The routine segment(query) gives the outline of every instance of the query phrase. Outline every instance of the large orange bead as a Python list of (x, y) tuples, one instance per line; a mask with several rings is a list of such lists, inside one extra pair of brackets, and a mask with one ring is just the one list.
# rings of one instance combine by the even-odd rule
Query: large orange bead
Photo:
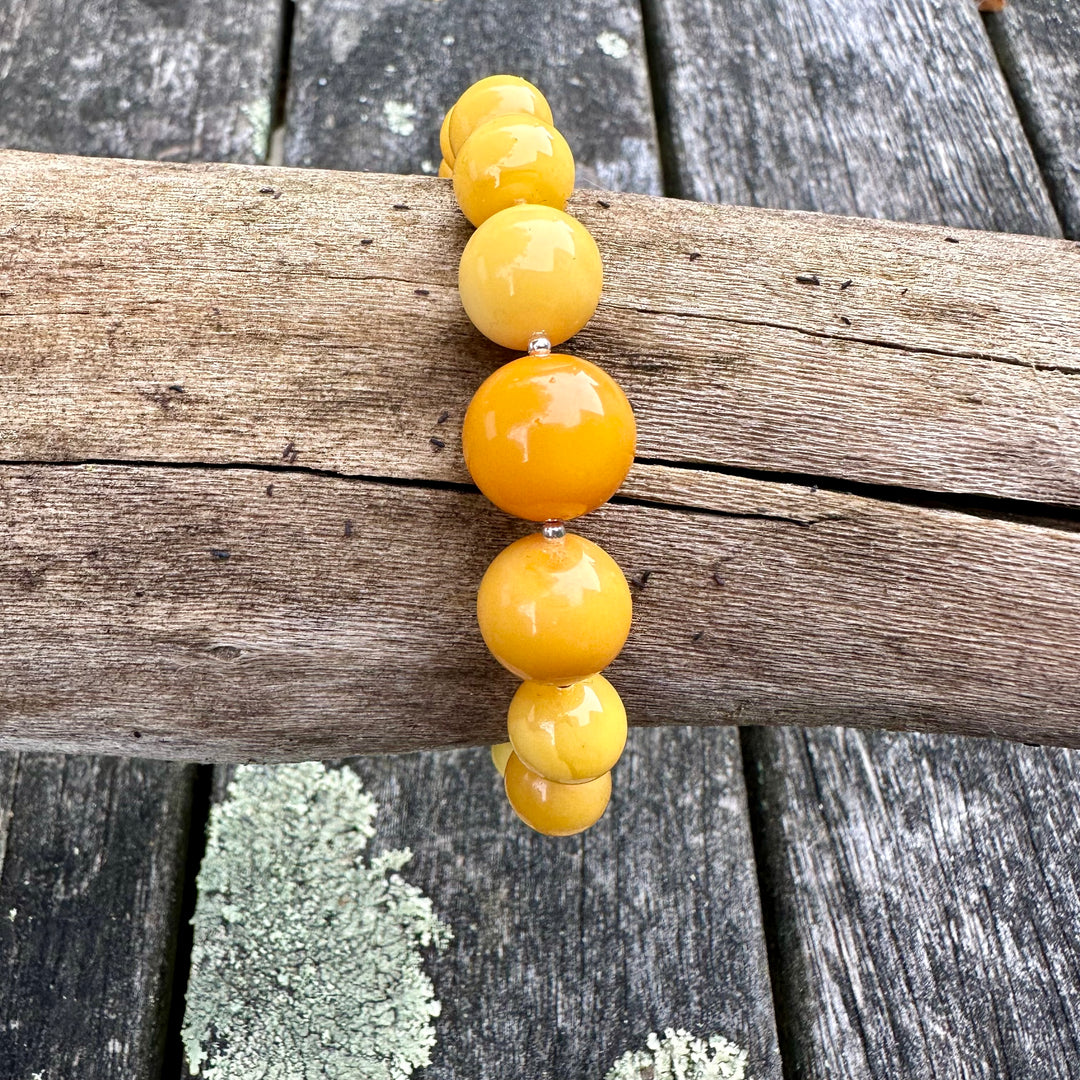
[(541, 92), (525, 79), (511, 75), (493, 75), (478, 81), (463, 92), (450, 111), (447, 132), (451, 156), (444, 155), (449, 164), (454, 165), (453, 156), (458, 154), (467, 139), (480, 124), (497, 116), (518, 113), (533, 114), (550, 124), (553, 118), (550, 107)]
[(632, 408), (618, 384), (597, 366), (571, 355), (525, 356), (500, 367), (479, 387), (466, 412), (462, 435), (464, 459), (477, 486), (500, 510), (529, 520), (568, 519), (584, 514), (604, 503), (618, 489), (633, 462), (636, 429)]
[(473, 234), (462, 253), (459, 268), (459, 290), (463, 308), (476, 327), (490, 339), (506, 347), (526, 352), (531, 338), (543, 334), (553, 346), (563, 342), (582, 328), (595, 312), (601, 296), (603, 273), (599, 249), (583, 225), (565, 212), (550, 207), (524, 204), (506, 208), (486, 220)]
[(478, 621), (483, 638), (496, 659), (520, 678), (565, 685), (582, 679), (604, 669), (620, 651), (631, 628), (632, 602), (626, 578), (614, 560), (599, 546), (573, 533), (550, 539), (539, 533), (518, 540), (499, 553), (489, 566), (481, 582), (477, 600)]
[(498, 211), (523, 203), (550, 206), (562, 210), (573, 190), (575, 173), (573, 155), (563, 136), (551, 125), (535, 116), (527, 114), (510, 114), (489, 120), (477, 127), (462, 146), (453, 166), (455, 196), (463, 213), (472, 224), (478, 226)]
[(569, 836), (583, 831), (595, 823), (603, 814), (610, 800), (611, 788), (611, 772), (585, 783), (566, 785), (548, 780), (526, 767), (515, 754), (511, 754), (506, 764), (504, 775), (505, 790), (512, 807), (523, 821), (538, 832), (553, 836)]
[(508, 713), (508, 733), (514, 752), (526, 766), (547, 779), (566, 784), (575, 784), (595, 779), (610, 770), (619, 759), (627, 738), (626, 712), (618, 693), (608, 680), (598, 674), (566, 687), (530, 681), (523, 682), (512, 699)]

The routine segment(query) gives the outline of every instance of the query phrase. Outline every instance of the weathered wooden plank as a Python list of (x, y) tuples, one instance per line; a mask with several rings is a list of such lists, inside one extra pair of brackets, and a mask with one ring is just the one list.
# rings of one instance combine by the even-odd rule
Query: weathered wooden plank
[[(87, 1080), (157, 1080), (161, 1075), (193, 784), (192, 768), (155, 762), (9, 754), (0, 756), (0, 1074), (13, 1080), (78, 1077)], [(6, 0), (0, 9), (0, 146), (48, 151), (174, 159), (203, 157), (261, 161), (269, 125), (280, 12), (279, 0), (66, 4), (50, 0)], [(0, 262), (7, 263), (11, 248), (0, 239)]]
[[(985, 36), (975, 5), (962, 0), (918, 0), (900, 5), (847, 3), (841, 0), (789, 5), (782, 2), (721, 4), (711, 0), (647, 0), (659, 80), (665, 89), (657, 108), (670, 150), (670, 169), (678, 194), (706, 201), (801, 209), (1012, 232), (1055, 234), (1058, 222), (998, 67), (988, 63)], [(978, 158), (967, 152), (977, 141)]]
[[(192, 167), (0, 154), (0, 226), (5, 238), (5, 264), (0, 271), (0, 459), (295, 463), (365, 475), (464, 480), (456, 432), (471, 391), (506, 353), (480, 338), (464, 318), (456, 292), (456, 263), (468, 233), (444, 180), (211, 166)], [(1080, 505), (1080, 246), (1070, 242), (685, 203), (634, 195), (579, 194), (571, 207), (595, 234), (606, 259), (605, 295), (597, 316), (571, 345), (612, 370), (633, 399), (640, 422), (639, 453), (651, 459), (776, 470), (930, 489)]]
[[(475, 493), (261, 470), (45, 465), (0, 469), (2, 611), (0, 712), (6, 745), (122, 750), (205, 760), (292, 759), (490, 742), (498, 733), (513, 680), (486, 654), (475, 623), (474, 592), (488, 561), (500, 547), (531, 528), (502, 516)], [(836, 723), (969, 732), (1074, 745), (1079, 741), (1080, 679), (1066, 643), (1080, 639), (1080, 532), (683, 470), (669, 469), (642, 478), (642, 498), (690, 503), (699, 509), (614, 504), (580, 521), (580, 531), (608, 547), (636, 586), (635, 632), (611, 670), (637, 723)]]
[(286, 164), (380, 172), (434, 174), (441, 158), (437, 134), (445, 111), (471, 82), (495, 72), (513, 72), (537, 83), (549, 99), (559, 127), (572, 137), (580, 186), (659, 194), (660, 173), (639, 6), (626, 0), (556, 0), (540, 5), (516, 2), (510, 10), (479, 0), (456, 0), (433, 7), (429, 0), (358, 5), (347, 0), (298, 0), (288, 94), (285, 157)]
[(747, 732), (747, 746), (762, 779), (750, 785), (759, 829), (758, 857), (765, 856), (762, 883), (776, 934), (773, 962), (785, 1058), (799, 1062), (797, 1076), (917, 1077), (1073, 1079), (1080, 1026), (1080, 950), (1075, 930), (1080, 894), (1076, 839), (1080, 832), (1076, 793), (1080, 785), (1080, 761), (1075, 752), (852, 731), (767, 733)]
[(155, 1080), (160, 1074), (171, 989), (173, 947), (179, 914), (193, 769), (160, 762), (21, 754), (0, 756), (0, 950), (4, 973), (0, 983), (0, 1076), (15, 1078), (43, 1076)]
[(139, 4), (116, 0), (66, 7), (55, 0), (6, 0), (0, 11), (0, 88), (5, 106), (0, 112), (0, 146), (43, 151), (165, 160), (228, 160), (255, 162), (264, 160), (268, 142), (280, 26), (281, 0), (186, 0), (181, 4), (150, 0)]
[[(428, 753), (363, 760), (354, 764), (383, 807), (378, 840), (417, 852), (407, 877), (421, 886), (456, 932), (449, 954), (432, 961), (431, 971), (443, 1009), (431, 1076), (600, 1076), (620, 1052), (641, 1044), (647, 1031), (671, 1024), (704, 1033), (719, 1030), (749, 1049), (755, 1076), (778, 1080), (780, 1065), (735, 732), (670, 728), (661, 733), (633, 732), (617, 772), (615, 802), (605, 819), (585, 838), (555, 843), (532, 835), (512, 816), (485, 752)], [(347, 15), (339, 4), (302, 7), (296, 33), (287, 157), (305, 147), (313, 162), (407, 170), (431, 150), (441, 110), (468, 79), (505, 67), (533, 75), (551, 94), (560, 125), (573, 142), (579, 162), (606, 184), (652, 190), (659, 176), (636, 10), (631, 3), (557, 3), (507, 8), (471, 3), (373, 5), (374, 15)], [(484, 655), (472, 628), (471, 594), (478, 574), (500, 540), (474, 532), (477, 520), (504, 538), (512, 527), (471, 496), (464, 506), (453, 500), (450, 531), (474, 546), (474, 566), (441, 576), (457, 596), (444, 635), (455, 655), (447, 675), (476, 660), (485, 676), (458, 708), (463, 723), (489, 723), (488, 739), (503, 738), (505, 699), (512, 685)], [(423, 422), (421, 445), (435, 432), (448, 443), (441, 465), (458, 453), (456, 427), (468, 395), (497, 356), (491, 349), (454, 389), (456, 405), (444, 400)], [(390, 101), (418, 103), (417, 129), (411, 135), (387, 136), (377, 110)], [(329, 69), (342, 20), (364, 31), (355, 51)], [(621, 57), (583, 56), (599, 26), (620, 30), (603, 41)], [(403, 24), (408, 45), (390, 58), (398, 70), (382, 77), (388, 38)], [(428, 510), (412, 510), (392, 543), (428, 519)], [(346, 153), (318, 130), (332, 115)], [(415, 398), (441, 366), (431, 362), (410, 391)], [(447, 90), (443, 49), (452, 51), (455, 83)], [(369, 98), (371, 123), (349, 105), (363, 94)], [(464, 355), (476, 350), (475, 335), (458, 347)], [(549, 69), (569, 65), (555, 81)], [(464, 478), (454, 460), (449, 475)], [(433, 427), (445, 412), (454, 420)]]
[(1077, 5), (1057, 3), (1052, 0), (1024, 0), (986, 18), (986, 23), (1066, 234), (1080, 240), (1080, 10)]
[[(1077, 985), (1076, 943), (1068, 930), (1080, 916), (1076, 879), (1075, 755), (925, 736), (757, 729), (743, 732), (764, 907), (774, 946), (771, 957), (785, 1067), (797, 1077), (932, 1075), (942, 1078), (1074, 1076)], [(740, 197), (775, 206), (867, 213), (1025, 231), (1056, 227), (970, 4), (924, 2), (901, 5), (743, 5), (672, 0), (656, 7), (656, 24), (668, 35), (658, 53), (674, 57), (666, 102), (686, 190), (705, 198)], [(700, 113), (721, 101), (726, 123), (707, 123)], [(977, 675), (970, 688), (989, 694), (993, 694)], [(937, 684), (927, 679), (923, 694), (936, 698)], [(968, 572), (977, 572), (980, 556), (973, 551)]]

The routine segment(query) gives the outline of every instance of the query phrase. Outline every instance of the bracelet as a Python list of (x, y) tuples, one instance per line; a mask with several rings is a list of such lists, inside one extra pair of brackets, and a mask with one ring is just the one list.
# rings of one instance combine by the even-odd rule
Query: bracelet
[(510, 544), (489, 564), (478, 589), (477, 614), (482, 637), (495, 658), (523, 681), (508, 707), (508, 742), (491, 749), (513, 809), (531, 827), (550, 836), (582, 832), (602, 816), (611, 796), (611, 770), (626, 744), (626, 712), (616, 689), (600, 673), (620, 651), (630, 630), (632, 602), (626, 578), (614, 560), (599, 545), (566, 531), (565, 522), (599, 507), (617, 491), (633, 462), (636, 431), (633, 410), (614, 379), (588, 361), (551, 350), (580, 330), (596, 311), (602, 287), (602, 262), (590, 232), (563, 209), (574, 185), (574, 159), (540, 90), (521, 78), (496, 74), (469, 87), (447, 113), (440, 132), (441, 176), (452, 176), (458, 206), (476, 229), (460, 256), (459, 291), (466, 314), (485, 337), (525, 355), (498, 368), (477, 390), (463, 418), (462, 445), (466, 464), (477, 487), (499, 510), (543, 525), (541, 531)]

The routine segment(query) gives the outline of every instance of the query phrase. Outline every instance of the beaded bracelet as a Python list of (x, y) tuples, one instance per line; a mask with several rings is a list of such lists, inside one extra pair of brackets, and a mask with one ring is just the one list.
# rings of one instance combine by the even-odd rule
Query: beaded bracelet
[(510, 544), (489, 565), (478, 588), (477, 613), (482, 637), (495, 658), (523, 681), (508, 707), (508, 743), (491, 748), (511, 805), (526, 824), (547, 835), (573, 835), (601, 818), (611, 795), (611, 770), (626, 744), (626, 711), (615, 689), (600, 673), (620, 652), (630, 629), (632, 604), (626, 577), (599, 545), (567, 532), (564, 522), (597, 508), (616, 492), (633, 462), (636, 430), (632, 407), (615, 380), (587, 360), (550, 351), (580, 330), (596, 311), (603, 283), (598, 246), (584, 226), (563, 211), (574, 184), (574, 160), (568, 144), (553, 126), (550, 106), (535, 86), (516, 76), (495, 75), (470, 86), (447, 113), (440, 132), (441, 176), (451, 176), (459, 206), (476, 229), (460, 257), (459, 290), (465, 313), (486, 337), (523, 355), (499, 368), (479, 387), (463, 418), (462, 444), (466, 464), (480, 491), (502, 511), (542, 524), (542, 530)]

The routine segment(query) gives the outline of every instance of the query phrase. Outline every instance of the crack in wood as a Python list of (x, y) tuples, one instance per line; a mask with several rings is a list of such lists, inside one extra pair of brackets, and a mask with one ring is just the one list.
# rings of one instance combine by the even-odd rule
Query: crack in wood
[(810, 337), (846, 342), (899, 351), (917, 356), (936, 356), (959, 359), (982, 360), (1035, 371), (1050, 371), (1069, 376), (1080, 375), (1080, 365), (1043, 364), (985, 352), (954, 351), (913, 345), (882, 339), (853, 335), (839, 334), (771, 321), (734, 318), (708, 313), (638, 307), (621, 309), (641, 314), (665, 316), (691, 320), (696, 319), (725, 324), (768, 328), (800, 334)]

